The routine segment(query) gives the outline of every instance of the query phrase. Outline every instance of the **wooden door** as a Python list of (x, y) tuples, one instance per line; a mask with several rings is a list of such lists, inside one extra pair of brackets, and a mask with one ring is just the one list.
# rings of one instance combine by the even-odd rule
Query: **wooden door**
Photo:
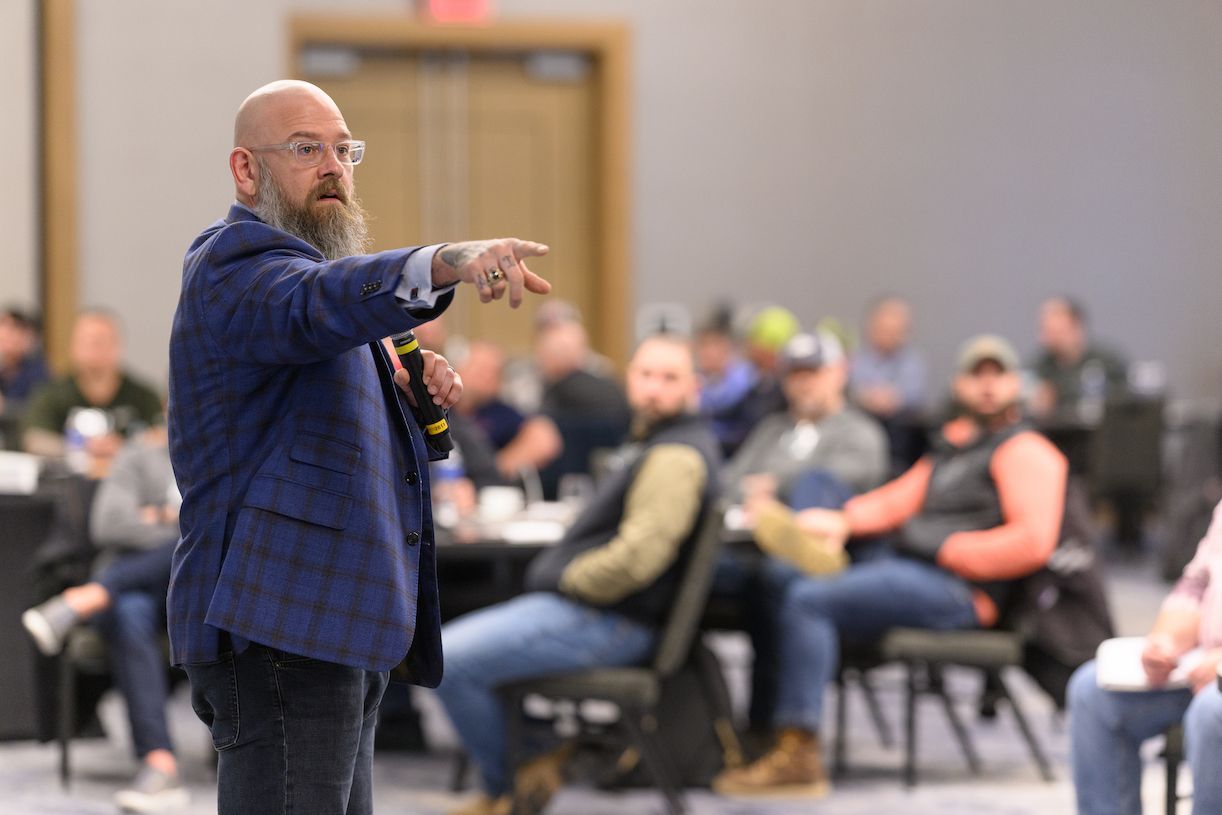
[[(376, 249), (468, 238), (514, 236), (539, 240), (552, 246), (549, 256), (531, 261), (531, 268), (552, 282), (554, 295), (572, 301), (581, 309), (596, 345), (618, 357), (618, 330), (599, 306), (599, 223), (597, 89), (592, 60), (578, 51), (516, 52), (350, 47), (321, 61), (306, 54), (301, 62), (305, 78), (323, 87), (336, 100), (354, 136), (368, 141), (366, 158), (356, 171), (357, 192), (371, 216)], [(452, 333), (497, 341), (510, 352), (527, 351), (538, 298), (528, 297), (521, 309), (481, 306), (473, 291), (464, 291), (446, 315)]]

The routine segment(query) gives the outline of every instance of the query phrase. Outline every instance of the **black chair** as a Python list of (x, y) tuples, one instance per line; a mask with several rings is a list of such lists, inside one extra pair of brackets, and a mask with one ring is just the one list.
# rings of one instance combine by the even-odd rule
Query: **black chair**
[(870, 672), (883, 662), (876, 648), (865, 649), (847, 648), (841, 651), (840, 667), (835, 680), (837, 688), (835, 716), (836, 722), (831, 774), (834, 779), (842, 778), (847, 774), (848, 760), (848, 700), (850, 687), (855, 684), (861, 693), (879, 740), (884, 748), (894, 747), (894, 739), (890, 725), (882, 709)]
[(1089, 483), (1093, 494), (1109, 501), (1116, 509), (1116, 540), (1122, 544), (1135, 547), (1141, 544), (1143, 514), (1158, 498), (1162, 485), (1162, 452), (1164, 425), (1164, 400), (1155, 398), (1119, 397), (1108, 400), (1101, 422), (1091, 437), (1089, 457)]
[[(522, 747), (524, 724), (523, 702), (529, 694), (570, 702), (592, 699), (613, 703), (620, 711), (618, 724), (626, 733), (660, 792), (665, 796), (668, 811), (673, 815), (685, 812), (681, 781), (669, 757), (656, 741), (657, 709), (664, 682), (675, 674), (689, 659), (709, 590), (721, 542), (721, 513), (710, 511), (702, 521), (701, 529), (650, 664), (638, 667), (593, 669), (574, 673), (519, 681), (500, 688), (507, 700), (508, 721), (507, 740), (510, 768), (523, 764)], [(741, 755), (730, 717), (727, 699), (709, 699), (710, 706), (720, 711), (715, 729), (728, 756)]]
[(56, 683), (56, 739), (60, 752), (59, 768), (61, 785), (65, 790), (69, 787), (71, 775), (71, 742), (76, 734), (79, 715), (78, 680), (85, 675), (109, 684), (110, 668), (107, 646), (97, 631), (86, 625), (78, 625), (68, 634), (63, 651), (54, 658)]
[[(865, 676), (870, 668), (893, 662), (903, 663), (906, 669), (904, 781), (908, 787), (915, 786), (917, 779), (917, 699), (923, 693), (938, 697), (972, 774), (980, 775), (982, 766), (967, 727), (956, 710), (945, 684), (946, 667), (957, 666), (981, 670), (993, 691), (1008, 703), (1024, 740), (1043, 780), (1054, 781), (1051, 766), (1028, 723), (1027, 717), (1003, 676), (1006, 667), (1021, 667), (1023, 663), (1023, 641), (1017, 633), (999, 630), (938, 631), (912, 628), (896, 628), (887, 633), (869, 657), (857, 652), (852, 669)], [(835, 735), (833, 773), (843, 774), (846, 761), (845, 695), (843, 689), (838, 698), (837, 719), (839, 726)], [(886, 732), (882, 723), (879, 734)]]

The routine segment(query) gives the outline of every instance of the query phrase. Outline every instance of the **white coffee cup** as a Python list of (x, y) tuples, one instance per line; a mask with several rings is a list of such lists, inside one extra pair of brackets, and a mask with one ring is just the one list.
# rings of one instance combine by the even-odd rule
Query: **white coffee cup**
[(480, 516), (483, 520), (495, 522), (507, 520), (515, 515), (525, 507), (525, 500), (523, 491), (517, 487), (507, 486), (488, 486), (480, 489), (478, 495), (478, 507)]

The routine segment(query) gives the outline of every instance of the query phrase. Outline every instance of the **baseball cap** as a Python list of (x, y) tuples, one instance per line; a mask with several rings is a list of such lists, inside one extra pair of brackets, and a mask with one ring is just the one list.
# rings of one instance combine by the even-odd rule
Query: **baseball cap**
[(957, 370), (961, 373), (970, 373), (982, 362), (988, 360), (996, 362), (1006, 372), (1018, 370), (1020, 364), (1017, 353), (1008, 341), (997, 335), (986, 334), (977, 336), (967, 341), (961, 348), (958, 360)]
[(747, 332), (748, 341), (752, 344), (765, 347), (773, 351), (778, 350), (799, 331), (800, 325), (793, 313), (783, 307), (773, 306), (764, 309), (755, 316)]
[(781, 356), (781, 367), (786, 373), (796, 370), (814, 370), (843, 359), (843, 352), (839, 341), (827, 332), (818, 333), (799, 333), (792, 337), (783, 348)]

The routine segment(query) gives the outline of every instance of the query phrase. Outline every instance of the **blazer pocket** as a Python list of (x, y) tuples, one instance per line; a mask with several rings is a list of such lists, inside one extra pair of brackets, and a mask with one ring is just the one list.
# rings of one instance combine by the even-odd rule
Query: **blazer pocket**
[(252, 481), (246, 495), (245, 506), (262, 509), (297, 520), (338, 530), (346, 528), (353, 501), (350, 496), (305, 485), (273, 476), (259, 476)]
[(291, 460), (323, 468), (348, 475), (355, 473), (361, 456), (361, 450), (345, 442), (310, 432), (303, 432), (298, 435), (290, 449), (289, 456)]

